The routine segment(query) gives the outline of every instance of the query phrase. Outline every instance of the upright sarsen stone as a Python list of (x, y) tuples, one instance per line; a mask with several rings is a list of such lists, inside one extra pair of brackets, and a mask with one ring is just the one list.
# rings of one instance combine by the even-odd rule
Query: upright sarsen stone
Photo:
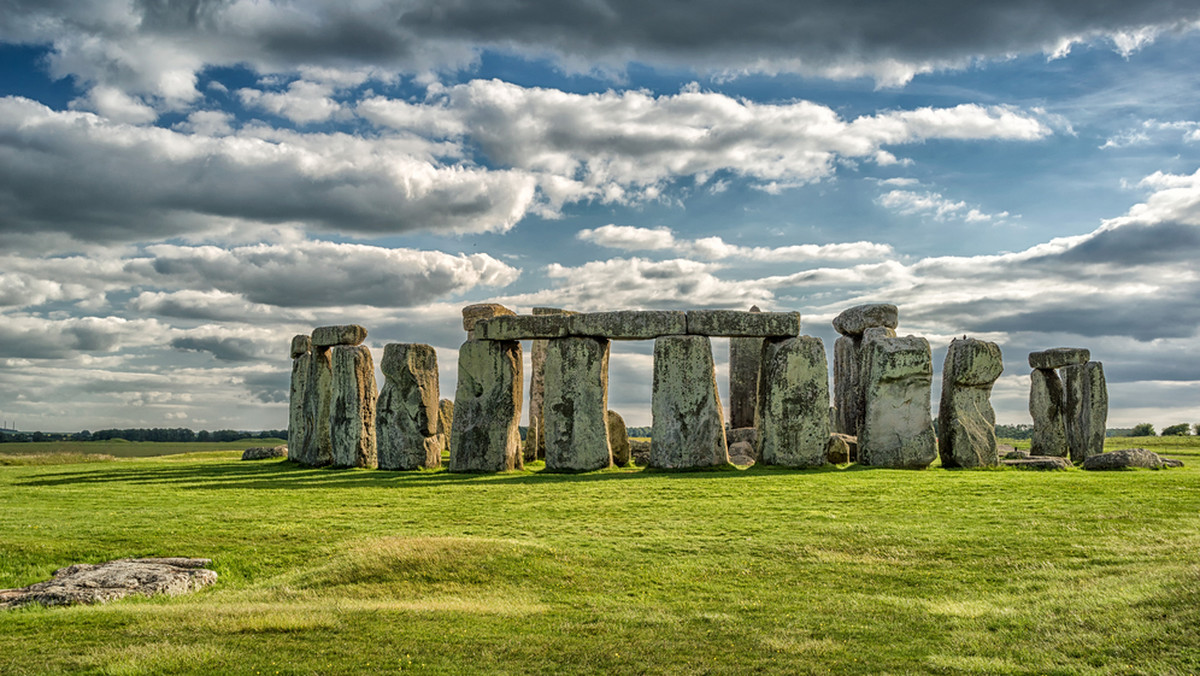
[(301, 462), (299, 456), (305, 444), (308, 433), (304, 420), (305, 402), (308, 396), (308, 380), (310, 373), (312, 344), (308, 335), (298, 335), (293, 338), (290, 351), (293, 361), (290, 385), (289, 407), (288, 444), (294, 461)]
[(363, 345), (338, 345), (331, 348), (332, 358), (332, 395), (330, 405), (330, 433), (334, 466), (348, 467), (373, 468), (377, 466), (377, 453), (375, 429), (377, 394), (373, 360), (369, 348)]
[[(529, 403), (529, 426), (524, 446), (524, 461), (531, 461), (546, 457), (543, 408), (544, 394), (544, 366), (547, 348), (547, 339), (532, 339), (530, 365), (531, 369)], [(534, 307), (531, 312), (535, 316), (569, 316), (577, 313), (557, 308), (543, 307)]]
[(938, 423), (938, 450), (944, 468), (972, 468), (997, 466), (999, 462), (995, 432), (995, 414), (989, 400), (993, 385), (1003, 370), (1001, 351), (997, 343), (968, 338), (953, 340), (949, 347), (944, 364)]
[(691, 334), (659, 337), (655, 342), (652, 402), (652, 438), (649, 462), (651, 467), (676, 469), (715, 466), (729, 463), (722, 411), (717, 388), (710, 338)]
[(318, 467), (333, 464), (333, 455), (330, 425), (331, 419), (331, 403), (333, 391), (332, 378), (332, 348), (313, 345), (308, 364), (307, 389), (305, 393), (303, 415), (304, 435), (299, 455), (295, 456), (298, 462), (311, 466)]
[(1103, 453), (1108, 404), (1106, 382), (1101, 362), (1090, 361), (1084, 364), (1076, 364), (1063, 367), (1065, 402), (1064, 413), (1067, 441), (1072, 463), (1081, 463), (1089, 457)]
[[(730, 407), (729, 420), (732, 428), (752, 427), (755, 423), (755, 411), (757, 404), (763, 339), (759, 337), (734, 337), (729, 339), (729, 387)], [(748, 312), (759, 313), (760, 309), (753, 305)]]
[(760, 379), (760, 408), (758, 416), (759, 461), (765, 464), (795, 467), (816, 467), (826, 464), (826, 449), (830, 436), (828, 374), (824, 348), (820, 339), (809, 335), (792, 338), (766, 341), (762, 351), (762, 375)]
[(567, 337), (548, 340), (544, 368), (545, 399), (543, 409), (543, 421), (546, 469), (550, 471), (586, 471), (609, 467), (612, 463), (606, 418), (607, 408), (609, 341), (597, 338), (579, 337)]
[(860, 384), (861, 368), (861, 338), (840, 335), (834, 343), (834, 419), (836, 432), (853, 436), (857, 435), (862, 422), (863, 408), (863, 392)]
[(1064, 394), (1062, 381), (1053, 369), (1034, 369), (1031, 374), (1029, 410), (1033, 423), (1030, 454), (1037, 456), (1067, 457), (1069, 454), (1064, 419)]
[(621, 467), (628, 465), (631, 459), (631, 448), (628, 436), (628, 431), (624, 420), (616, 411), (608, 410), (606, 418), (609, 440), (614, 465)]
[(932, 374), (932, 358), (928, 341), (920, 337), (870, 337), (864, 341), (865, 389), (865, 408), (863, 424), (858, 436), (860, 461), (870, 466), (910, 469), (924, 469), (937, 457), (936, 442), (930, 412), (930, 401)]
[(376, 413), (376, 427), (379, 468), (387, 470), (408, 470), (440, 467), (444, 436), (439, 433), (439, 389), (437, 360), (434, 348), (423, 344), (387, 344), (380, 366), (386, 380), (379, 395)]
[(460, 349), (458, 360), (458, 379), (451, 432), (451, 448), (448, 470), (455, 472), (497, 472), (523, 468), (519, 430), (522, 396), (522, 359), (520, 342), (514, 341), (467, 340)]

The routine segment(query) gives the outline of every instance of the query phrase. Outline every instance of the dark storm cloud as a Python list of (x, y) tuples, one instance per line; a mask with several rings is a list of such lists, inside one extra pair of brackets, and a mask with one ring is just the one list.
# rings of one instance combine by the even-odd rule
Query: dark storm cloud
[(1118, 228), (1100, 231), (1067, 251), (1051, 259), (1051, 263), (1061, 262), (1078, 264), (1113, 263), (1123, 265), (1148, 265), (1200, 260), (1200, 227), (1174, 222), (1163, 222), (1148, 225), (1131, 223)]

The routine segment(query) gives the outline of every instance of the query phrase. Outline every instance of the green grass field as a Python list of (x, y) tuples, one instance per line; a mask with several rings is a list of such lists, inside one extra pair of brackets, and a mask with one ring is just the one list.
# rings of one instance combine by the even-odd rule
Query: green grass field
[(103, 461), (0, 466), (0, 589), (44, 580), (59, 566), (127, 557), (176, 555), (210, 557), (221, 577), (215, 586), (185, 598), (128, 600), (95, 607), (31, 608), (0, 613), (0, 674), (52, 673), (696, 673), (1183, 674), (1200, 672), (1200, 438), (1178, 440), (1109, 440), (1109, 447), (1149, 446), (1185, 461), (1184, 469), (1121, 472), (897, 471), (852, 467), (811, 471), (752, 469), (691, 473), (648, 472), (632, 468), (577, 475), (553, 475), (530, 471), (498, 475), (305, 469), (285, 461), (241, 462), (236, 451)]

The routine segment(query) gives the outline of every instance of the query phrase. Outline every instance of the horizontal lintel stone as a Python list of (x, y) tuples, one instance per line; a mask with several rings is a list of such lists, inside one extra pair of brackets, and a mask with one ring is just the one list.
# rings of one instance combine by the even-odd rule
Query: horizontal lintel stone
[(1055, 369), (1070, 365), (1085, 364), (1090, 360), (1090, 351), (1085, 348), (1076, 348), (1060, 347), (1037, 352), (1029, 353), (1028, 360), (1030, 367), (1036, 369)]
[(800, 335), (801, 325), (801, 316), (799, 312), (752, 312), (732, 310), (695, 310), (687, 312), (687, 334), (702, 335), (713, 337), (793, 337)]
[(586, 336), (622, 340), (652, 339), (667, 335), (683, 335), (687, 333), (686, 313), (682, 311), (613, 311), (565, 315), (520, 315), (495, 317), (481, 321), (475, 325), (476, 338), (488, 340), (514, 340), (549, 339), (570, 336)]
[(367, 330), (359, 325), (348, 325), (326, 326), (316, 328), (312, 334), (311, 341), (312, 347), (329, 347), (338, 345), (353, 346), (361, 344), (367, 336)]

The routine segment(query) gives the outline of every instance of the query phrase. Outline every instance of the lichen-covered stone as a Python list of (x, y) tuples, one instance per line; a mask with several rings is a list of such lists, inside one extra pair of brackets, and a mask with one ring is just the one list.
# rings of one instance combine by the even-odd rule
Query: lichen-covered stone
[(463, 327), (468, 334), (468, 340), (475, 339), (475, 327), (478, 322), (495, 317), (515, 314), (512, 310), (502, 305), (491, 303), (468, 305), (462, 309)]
[(763, 349), (758, 418), (759, 442), (759, 459), (763, 464), (796, 467), (814, 467), (826, 464), (826, 446), (830, 437), (828, 375), (824, 346), (820, 339), (809, 335), (784, 339), (770, 339), (765, 342)]
[(1165, 467), (1179, 467), (1183, 465), (1181, 461), (1161, 457), (1155, 452), (1140, 448), (1118, 450), (1099, 454), (1088, 457), (1082, 464), (1083, 470), (1111, 470), (1131, 468), (1161, 469)]
[[(758, 394), (758, 381), (760, 369), (763, 339), (759, 337), (732, 337), (729, 341), (729, 394), (730, 400), (729, 421), (732, 428), (748, 428), (754, 425)], [(756, 306), (752, 306), (749, 312), (757, 314), (761, 310)]]
[(1069, 456), (1064, 419), (1064, 399), (1063, 384), (1056, 372), (1050, 369), (1034, 369), (1031, 374), (1031, 381), (1029, 403), (1029, 412), (1033, 421), (1033, 430), (1031, 440), (1031, 455), (1061, 457)]
[(865, 304), (849, 308), (838, 315), (832, 322), (833, 326), (838, 333), (844, 336), (861, 336), (868, 328), (879, 327), (894, 329), (898, 326), (898, 308), (892, 304), (880, 303), (878, 304)]
[(312, 351), (312, 341), (310, 336), (304, 334), (300, 334), (293, 337), (290, 348), (290, 356), (294, 359)]
[(212, 564), (211, 559), (176, 557), (124, 559), (97, 564), (76, 564), (55, 570), (51, 580), (37, 583), (24, 588), (0, 590), (0, 610), (34, 604), (49, 606), (102, 603), (117, 600), (134, 594), (146, 596), (160, 595), (175, 596), (193, 592), (216, 582), (218, 576), (216, 572), (204, 567)]
[[(544, 394), (544, 366), (547, 344), (547, 339), (536, 339), (532, 341), (530, 362), (531, 366), (529, 404), (529, 431), (526, 436), (524, 447), (524, 460), (529, 461), (545, 458), (545, 439), (543, 410)], [(557, 316), (561, 317), (578, 313), (558, 308), (542, 307), (535, 307), (531, 310), (534, 316)]]
[(1001, 350), (995, 342), (964, 338), (951, 341), (944, 363), (938, 427), (938, 450), (944, 468), (968, 468), (991, 467), (999, 464), (995, 432), (995, 415), (990, 399), (993, 384), (1003, 370)]
[(723, 310), (695, 310), (686, 312), (687, 334), (715, 337), (793, 337), (799, 335), (801, 328), (801, 316), (799, 312), (774, 312)]
[(292, 448), (299, 453), (291, 458), (302, 464), (316, 467), (330, 465), (333, 461), (331, 433), (330, 431), (332, 390), (332, 348), (313, 347), (308, 364), (309, 372), (304, 399), (303, 419), (303, 434), (299, 449)]
[(581, 313), (570, 317), (570, 335), (600, 337), (617, 340), (632, 340), (653, 339), (663, 336), (682, 335), (687, 333), (686, 313), (682, 311), (612, 311), (607, 312)]
[(628, 465), (631, 459), (631, 451), (627, 428), (623, 419), (616, 411), (608, 410), (606, 418), (610, 446), (614, 466), (620, 467)]
[(311, 364), (312, 358), (311, 351), (306, 351), (294, 357), (292, 367), (289, 396), (289, 418), (287, 439), (290, 446), (297, 453), (308, 443), (306, 439), (308, 432), (305, 425), (305, 403), (308, 396), (309, 384), (308, 380), (311, 374)]
[(1069, 460), (1065, 457), (1043, 456), (1028, 456), (1030, 457), (1007, 458), (1001, 461), (1003, 465), (1025, 470), (1034, 470), (1049, 471), (1070, 469), (1072, 466)]
[(311, 343), (314, 348), (322, 348), (336, 346), (353, 346), (360, 345), (365, 339), (368, 331), (361, 325), (347, 325), (327, 326), (315, 328), (311, 338)]
[(546, 456), (545, 461), (547, 471), (586, 471), (610, 467), (612, 462), (606, 418), (607, 408), (609, 340), (585, 337), (566, 337), (548, 341), (545, 363), (545, 397), (543, 411)]
[(860, 381), (862, 372), (861, 353), (861, 340), (855, 337), (839, 336), (834, 343), (834, 403), (833, 408), (834, 428), (837, 432), (849, 435), (857, 435), (862, 422), (864, 393)]
[(378, 392), (376, 386), (374, 364), (369, 348), (362, 345), (339, 345), (332, 348), (332, 395), (330, 405), (330, 434), (334, 465), (341, 467), (373, 468), (377, 466), (377, 452), (375, 427)]
[(1085, 364), (1072, 364), (1062, 368), (1064, 379), (1064, 420), (1066, 428), (1067, 443), (1072, 463), (1082, 463), (1089, 457), (1102, 453), (1106, 429), (1108, 398), (1104, 373), (1101, 362), (1090, 361)]
[(551, 339), (571, 335), (571, 323), (566, 314), (561, 315), (503, 315), (480, 320), (474, 326), (474, 335), (477, 339), (500, 340), (512, 340)]
[(438, 433), (448, 435), (451, 433), (453, 417), (454, 417), (454, 401), (444, 398), (439, 401), (438, 414)]
[(458, 381), (455, 398), (448, 469), (453, 472), (497, 472), (523, 468), (519, 429), (522, 399), (522, 359), (520, 342), (469, 340), (460, 347), (458, 362)]
[(279, 445), (271, 447), (251, 447), (246, 449), (241, 456), (241, 460), (257, 460), (279, 458), (288, 458), (288, 445)]
[(438, 467), (441, 463), (443, 437), (438, 434), (439, 408), (439, 388), (436, 352), (432, 346), (421, 344), (387, 344), (380, 365), (386, 381), (379, 395), (376, 413), (376, 430), (379, 468), (387, 470), (409, 470)]
[(1056, 369), (1070, 365), (1085, 364), (1090, 360), (1090, 351), (1085, 348), (1077, 348), (1061, 347), (1029, 353), (1028, 360), (1030, 367), (1034, 369)]
[(861, 463), (873, 466), (906, 469), (921, 469), (926, 467), (938, 456), (930, 411), (930, 399), (932, 375), (932, 359), (929, 344), (923, 337), (908, 336), (892, 338), (887, 337), (865, 340), (863, 344), (865, 401), (864, 418), (858, 439)]
[(710, 339), (705, 336), (672, 335), (659, 338), (655, 342), (652, 400), (652, 439), (649, 463), (651, 467), (677, 469), (714, 466), (728, 464), (728, 458), (722, 410), (717, 389)]

